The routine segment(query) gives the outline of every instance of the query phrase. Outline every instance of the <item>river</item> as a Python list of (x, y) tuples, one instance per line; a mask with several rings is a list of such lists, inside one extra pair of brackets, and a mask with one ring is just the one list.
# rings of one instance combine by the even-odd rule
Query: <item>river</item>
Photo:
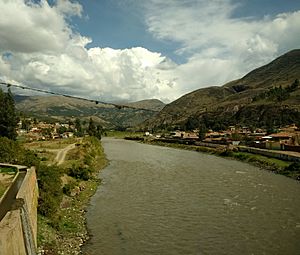
[(207, 154), (164, 147), (142, 144), (135, 142), (108, 138), (104, 138), (102, 143), (110, 163), (100, 174), (102, 182), (92, 200), (87, 212), (87, 225), (91, 235), (90, 239), (83, 249), (87, 254), (96, 255), (145, 255), (149, 254), (160, 255), (245, 254), (281, 254), (285, 255), (300, 254), (300, 184), (294, 180), (262, 170), (248, 164)]

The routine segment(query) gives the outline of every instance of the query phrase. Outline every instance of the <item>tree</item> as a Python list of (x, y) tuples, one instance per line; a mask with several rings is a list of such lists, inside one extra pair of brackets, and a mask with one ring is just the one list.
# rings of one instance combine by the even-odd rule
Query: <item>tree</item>
[(75, 132), (76, 136), (77, 136), (81, 137), (83, 134), (82, 129), (81, 122), (79, 118), (76, 118), (75, 121), (75, 126), (76, 134)]
[(90, 118), (89, 123), (88, 129), (87, 131), (90, 136), (96, 136), (96, 132), (97, 132), (95, 124), (92, 118)]
[(27, 131), (29, 131), (31, 126), (31, 121), (27, 119), (23, 119), (22, 122), (22, 127), (21, 128)]
[(17, 124), (18, 122), (18, 118), (15, 109), (15, 105), (13, 97), (11, 92), (9, 88), (7, 93), (4, 93), (0, 88), (0, 136), (6, 137), (10, 139), (15, 140), (17, 136), (16, 129)]
[(238, 141), (242, 140), (243, 136), (242, 138), (242, 135), (237, 132), (233, 133), (232, 133), (231, 137), (233, 141)]
[(193, 130), (197, 128), (199, 124), (199, 123), (198, 119), (194, 117), (190, 117), (185, 124), (185, 128), (183, 129), (188, 130)]
[(64, 126), (60, 126), (57, 131), (59, 134), (63, 134), (63, 133), (67, 132), (67, 128)]
[(266, 130), (267, 134), (271, 134), (275, 132), (273, 121), (271, 118), (269, 119), (267, 119), (266, 122)]
[(101, 138), (103, 131), (103, 127), (101, 125), (97, 125), (97, 131), (95, 136), (100, 140), (101, 140)]
[(207, 129), (205, 125), (206, 124), (201, 123), (203, 124), (200, 124), (199, 128), (199, 132), (198, 134), (199, 138), (201, 141), (204, 140), (206, 135)]
[(299, 80), (297, 79), (289, 86), (288, 86), (286, 90), (289, 92), (292, 92), (298, 89), (299, 87)]

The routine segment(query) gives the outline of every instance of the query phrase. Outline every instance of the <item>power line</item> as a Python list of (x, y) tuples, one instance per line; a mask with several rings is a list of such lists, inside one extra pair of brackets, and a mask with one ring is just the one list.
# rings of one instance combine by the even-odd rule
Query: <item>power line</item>
[(27, 90), (44, 93), (54, 95), (62, 96), (64, 97), (76, 99), (90, 102), (98, 104), (109, 105), (116, 107), (118, 109), (126, 108), (140, 110), (155, 112), (159, 112), (156, 110), (148, 109), (126, 105), (112, 103), (89, 99), (81, 97), (69, 95), (61, 93), (44, 90), (43, 89), (33, 88), (27, 86), (9, 83), (0, 81), (0, 85), (7, 86), (8, 88), (10, 87), (14, 87), (22, 89)]

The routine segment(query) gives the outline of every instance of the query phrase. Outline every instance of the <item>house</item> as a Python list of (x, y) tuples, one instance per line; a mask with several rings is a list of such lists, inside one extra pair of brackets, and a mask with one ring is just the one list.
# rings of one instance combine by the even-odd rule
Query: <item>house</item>
[(172, 138), (179, 139), (198, 139), (199, 137), (197, 133), (193, 132), (177, 131), (173, 132), (171, 132), (170, 135)]
[(182, 131), (176, 130), (178, 131), (171, 132), (170, 135), (172, 138), (183, 138), (185, 132), (183, 131)]
[(292, 140), (293, 135), (291, 133), (285, 132), (281, 132), (277, 133), (271, 134), (270, 135), (262, 137), (263, 140), (265, 140), (266, 149), (279, 150), (283, 150), (285, 144), (288, 145), (292, 145), (293, 143), (293, 138)]
[(281, 132), (277, 133), (268, 135), (272, 138), (270, 139), (274, 141), (286, 142), (291, 141), (292, 136), (293, 137), (292, 133), (284, 132)]
[(198, 139), (199, 137), (196, 133), (192, 132), (184, 132), (183, 139)]
[(291, 125), (286, 126), (282, 128), (280, 128), (280, 131), (285, 132), (292, 133), (298, 130), (298, 128), (295, 124), (291, 124)]

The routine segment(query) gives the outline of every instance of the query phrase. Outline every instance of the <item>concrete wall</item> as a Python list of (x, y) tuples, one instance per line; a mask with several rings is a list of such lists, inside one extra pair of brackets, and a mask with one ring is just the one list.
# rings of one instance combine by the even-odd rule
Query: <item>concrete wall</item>
[(27, 255), (23, 236), (22, 228), (22, 224), (19, 210), (14, 210), (7, 213), (0, 223), (0, 254), (7, 255)]
[(272, 151), (264, 149), (254, 148), (250, 147), (238, 146), (239, 150), (243, 152), (249, 152), (251, 153), (263, 155), (268, 157), (277, 158), (283, 160), (289, 161), (300, 162), (300, 157), (299, 157), (292, 155), (288, 155), (288, 154), (275, 151)]
[(37, 242), (36, 244), (37, 236), (37, 217), (38, 195), (38, 187), (37, 182), (36, 173), (34, 168), (27, 169), (27, 173), (25, 177), (17, 195), (17, 199), (24, 199), (25, 204), (29, 217), (29, 221), (33, 234), (33, 239), (35, 243), (35, 247), (37, 247)]
[(18, 186), (18, 192), (17, 192), (14, 200), (9, 200), (12, 204), (10, 209), (0, 222), (0, 255), (35, 255), (37, 246), (37, 217), (38, 189), (35, 169), (33, 168), (28, 169), (24, 178), (20, 186)]
[(200, 146), (202, 146), (212, 148), (220, 148), (224, 149), (228, 147), (227, 146), (222, 144), (209, 143), (205, 142), (195, 142), (195, 145)]

